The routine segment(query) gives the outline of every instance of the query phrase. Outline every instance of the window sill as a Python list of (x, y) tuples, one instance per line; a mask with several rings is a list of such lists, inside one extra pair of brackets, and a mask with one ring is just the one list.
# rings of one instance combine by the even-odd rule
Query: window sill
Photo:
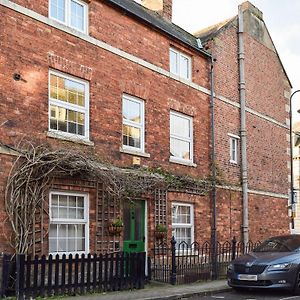
[(238, 163), (238, 162), (233, 160), (228, 161), (231, 163), (229, 164), (236, 165), (237, 167)]
[[(72, 25), (65, 23), (67, 22), (63, 22), (53, 17), (52, 18), (49, 14), (49, 19), (50, 19), (60, 24), (61, 25), (62, 25), (81, 34), (85, 34), (88, 35), (88, 31), (87, 29), (83, 30), (78, 29), (75, 27), (70, 26)], [(86, 2), (88, 1), (83, 0)]]
[(86, 139), (74, 136), (68, 136), (61, 133), (49, 131), (47, 133), (47, 137), (54, 138), (58, 139), (72, 142), (80, 144), (82, 144), (90, 146), (94, 146), (94, 142), (90, 141), (91, 140), (86, 140)]
[(182, 160), (174, 157), (170, 157), (169, 162), (183, 165), (193, 167), (197, 167), (197, 164), (193, 163), (192, 161)]
[(132, 149), (120, 148), (120, 152), (123, 153), (133, 155), (149, 158), (150, 158), (150, 154), (148, 153), (137, 151)]
[(171, 78), (181, 82), (190, 84), (192, 81), (192, 79), (191, 78), (187, 78), (181, 77), (181, 76), (170, 72), (170, 74), (169, 72)]

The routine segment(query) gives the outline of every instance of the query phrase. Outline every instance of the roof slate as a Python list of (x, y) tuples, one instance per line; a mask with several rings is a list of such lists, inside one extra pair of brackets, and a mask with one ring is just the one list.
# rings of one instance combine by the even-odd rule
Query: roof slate
[(186, 31), (180, 27), (171, 22), (164, 18), (158, 13), (146, 8), (132, 0), (106, 0), (107, 3), (117, 7), (122, 10), (131, 15), (154, 27), (160, 31), (182, 42), (188, 46), (208, 57), (212, 56), (203, 49), (198, 47), (197, 41), (197, 37)]

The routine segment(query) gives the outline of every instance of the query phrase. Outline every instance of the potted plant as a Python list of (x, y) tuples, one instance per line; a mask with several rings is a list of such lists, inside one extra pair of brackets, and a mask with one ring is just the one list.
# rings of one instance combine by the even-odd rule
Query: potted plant
[(155, 236), (156, 238), (161, 240), (162, 239), (166, 238), (168, 229), (166, 225), (161, 224), (157, 224), (159, 225), (156, 225), (155, 232)]
[(110, 222), (109, 223), (108, 230), (110, 234), (115, 235), (120, 235), (121, 231), (122, 232), (124, 224), (123, 225), (123, 220), (119, 218), (117, 218), (115, 219)]

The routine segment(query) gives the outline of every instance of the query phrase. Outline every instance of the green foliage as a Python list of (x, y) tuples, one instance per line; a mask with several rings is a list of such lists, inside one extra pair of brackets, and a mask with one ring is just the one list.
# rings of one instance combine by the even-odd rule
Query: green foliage
[(152, 174), (157, 174), (163, 177), (166, 185), (167, 189), (184, 190), (189, 190), (187, 189), (195, 190), (195, 189), (201, 194), (206, 194), (211, 190), (212, 184), (212, 180), (209, 178), (196, 178), (186, 175), (181, 175), (173, 174), (161, 168), (155, 168), (151, 169), (146, 169), (146, 171)]
[(123, 227), (124, 224), (122, 219), (118, 218), (117, 218), (115, 219), (111, 222), (111, 225), (114, 227)]
[(155, 231), (158, 232), (167, 232), (168, 230), (167, 226), (162, 224), (157, 224), (156, 227)]

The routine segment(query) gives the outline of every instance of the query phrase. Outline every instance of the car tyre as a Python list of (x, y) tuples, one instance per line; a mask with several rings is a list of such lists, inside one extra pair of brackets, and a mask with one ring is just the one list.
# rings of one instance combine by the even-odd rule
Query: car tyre
[(293, 292), (292, 290), (293, 295), (300, 295), (300, 268), (297, 273), (294, 287)]

